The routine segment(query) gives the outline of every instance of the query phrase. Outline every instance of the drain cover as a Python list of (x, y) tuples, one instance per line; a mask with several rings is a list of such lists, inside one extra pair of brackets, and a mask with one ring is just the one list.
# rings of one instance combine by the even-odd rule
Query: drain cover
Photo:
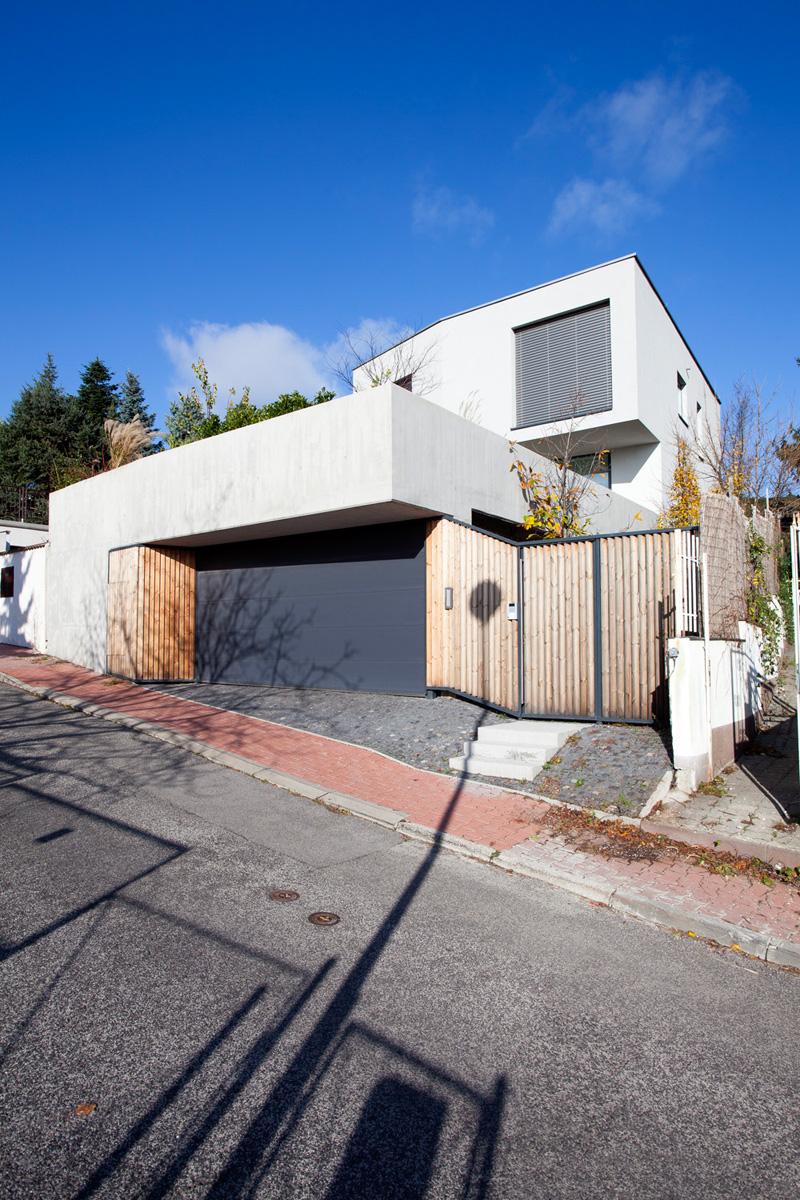
[(309, 921), (317, 925), (329, 926), (334, 925), (340, 921), (340, 918), (337, 914), (329, 912), (314, 912), (309, 917)]
[(270, 899), (279, 902), (287, 902), (299, 900), (299, 893), (286, 889), (279, 889), (270, 893)]

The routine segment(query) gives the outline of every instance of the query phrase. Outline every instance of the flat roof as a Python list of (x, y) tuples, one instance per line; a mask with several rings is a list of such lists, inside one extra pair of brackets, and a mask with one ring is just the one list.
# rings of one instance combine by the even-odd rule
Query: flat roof
[(637, 254), (633, 253), (617, 258), (510, 294), (497, 299), (479, 304), (438, 319), (430, 323), (390, 346), (379, 354), (357, 365), (361, 367), (393, 349), (434, 328), (439, 324), (534, 292), (626, 261), (634, 260), (641, 271), (676, 331), (684, 343), (701, 373), (715, 399), (720, 402), (715, 390), (681, 330)]

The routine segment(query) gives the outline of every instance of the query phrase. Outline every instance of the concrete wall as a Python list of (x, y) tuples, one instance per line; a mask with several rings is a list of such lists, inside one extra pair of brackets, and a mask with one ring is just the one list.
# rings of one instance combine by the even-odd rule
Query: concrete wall
[(14, 567), (14, 594), (12, 598), (0, 599), (0, 642), (31, 648), (44, 652), (47, 648), (46, 623), (46, 592), (48, 547), (42, 546), (35, 549), (0, 554), (0, 567)]
[[(754, 736), (761, 707), (761, 662), (756, 630), (743, 624), (739, 641), (711, 640), (710, 645), (710, 685), (707, 690), (705, 646), (702, 639), (669, 639), (669, 651), (677, 650), (677, 657), (669, 660), (669, 689), (674, 765), (678, 774), (678, 785), (682, 790), (693, 791), (701, 783), (711, 779), (732, 762), (745, 743)], [(710, 697), (711, 729), (711, 746), (709, 751), (708, 697)]]
[[(385, 386), (158, 454), (51, 494), (48, 642), (53, 654), (96, 670), (105, 670), (107, 568), (109, 549), (135, 544), (202, 545), (396, 521), (445, 514), (470, 522), (473, 508), (512, 521), (520, 522), (525, 510), (518, 482), (510, 470), (512, 458), (507, 440), (395, 386)], [(652, 526), (652, 512), (636, 520), (636, 507), (599, 487), (593, 487), (594, 529), (599, 532)], [(550, 465), (524, 450), (514, 455), (545, 470)]]

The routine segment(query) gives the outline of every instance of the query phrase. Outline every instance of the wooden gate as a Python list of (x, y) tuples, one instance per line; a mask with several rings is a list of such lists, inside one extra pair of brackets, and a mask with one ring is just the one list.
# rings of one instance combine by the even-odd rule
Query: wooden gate
[(111, 674), (138, 681), (174, 681), (194, 679), (195, 621), (195, 551), (163, 547), (133, 546), (109, 552), (107, 624), (107, 672)]
[(428, 608), (427, 687), (457, 692), (522, 716), (622, 721), (666, 720), (665, 638), (698, 631), (696, 532), (668, 530), (518, 544), (444, 518), (429, 525), (427, 558)]
[(518, 623), (508, 619), (507, 604), (517, 602), (519, 557), (517, 545), (444, 518), (429, 524), (427, 540), (427, 687), (459, 692), (484, 700), (502, 709), (516, 710), (519, 703)]

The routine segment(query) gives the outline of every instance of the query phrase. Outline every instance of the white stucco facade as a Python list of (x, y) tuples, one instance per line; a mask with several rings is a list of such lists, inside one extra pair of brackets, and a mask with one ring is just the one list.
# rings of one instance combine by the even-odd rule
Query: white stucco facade
[[(649, 509), (659, 511), (671, 479), (677, 435), (691, 436), (691, 426), (706, 420), (712, 430), (719, 428), (718, 402), (712, 388), (635, 254), (440, 320), (384, 356), (357, 369), (353, 377), (356, 389), (369, 387), (370, 375), (397, 362), (404, 373), (416, 362), (424, 364), (411, 378), (411, 388), (454, 413), (469, 407), (485, 428), (551, 456), (558, 452), (570, 427), (580, 453), (611, 452), (611, 490)], [(605, 302), (609, 303), (613, 404), (610, 411), (546, 425), (518, 426), (515, 369), (515, 330)], [(686, 386), (678, 387), (678, 374)]]
[[(146, 458), (53, 493), (50, 500), (50, 555), (48, 597), (48, 648), (52, 654), (99, 671), (105, 670), (108, 551), (133, 544), (205, 545), (443, 515), (471, 522), (474, 510), (519, 523), (525, 510), (518, 482), (510, 470), (509, 440), (391, 384), (380, 387)], [(596, 533), (651, 526), (655, 515), (596, 485), (588, 505)], [(524, 451), (521, 456), (532, 465), (537, 457)]]
[(48, 547), (40, 545), (36, 548), (0, 553), (0, 568), (13, 570), (13, 595), (0, 598), (0, 642), (43, 651), (47, 649), (46, 617), (46, 595)]

